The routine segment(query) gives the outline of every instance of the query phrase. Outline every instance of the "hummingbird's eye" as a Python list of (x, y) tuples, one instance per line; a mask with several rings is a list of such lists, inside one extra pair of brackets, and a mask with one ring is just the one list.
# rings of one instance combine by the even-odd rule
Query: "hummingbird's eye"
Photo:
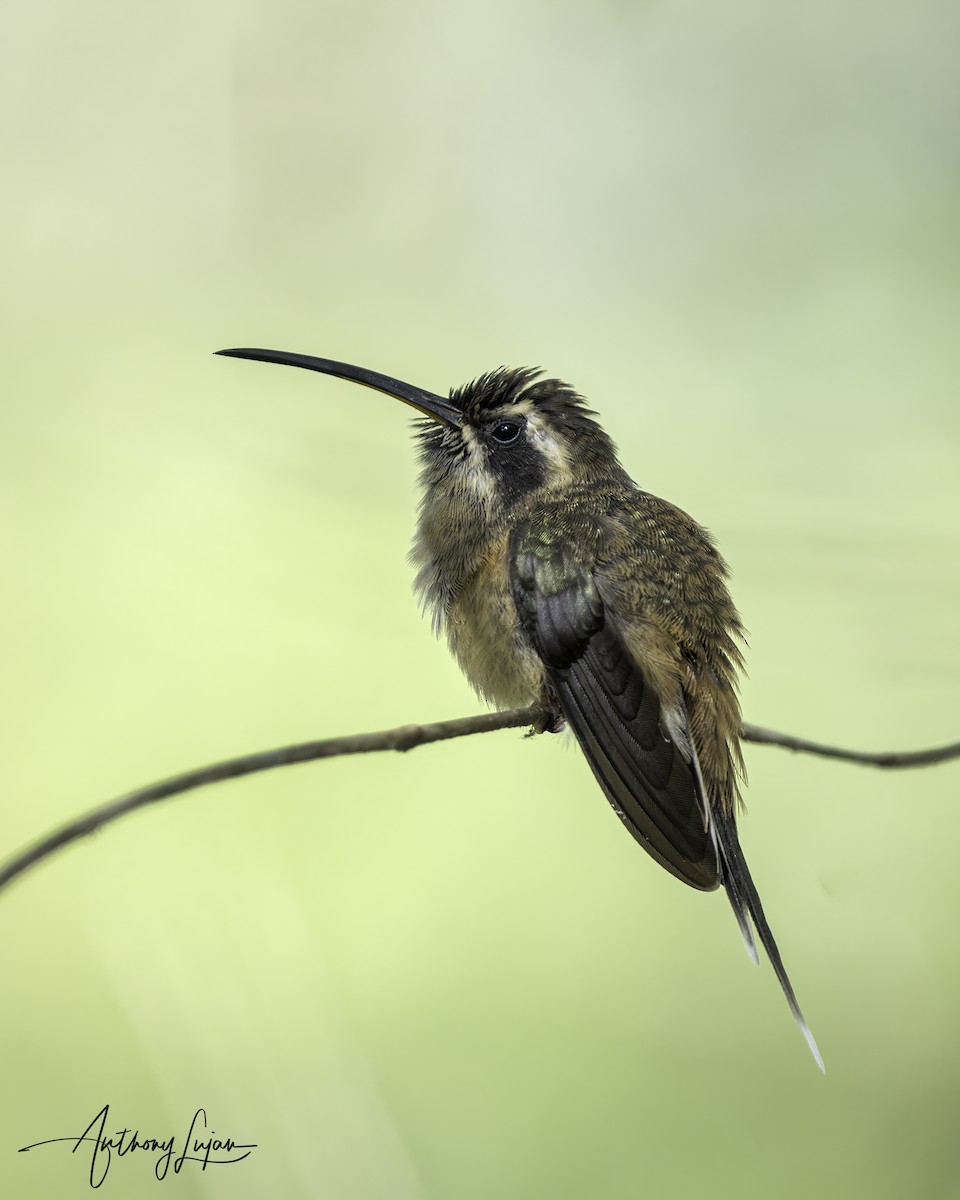
[(501, 421), (492, 427), (491, 434), (494, 440), (503, 445), (507, 445), (516, 441), (520, 434), (521, 430), (521, 425), (512, 421)]

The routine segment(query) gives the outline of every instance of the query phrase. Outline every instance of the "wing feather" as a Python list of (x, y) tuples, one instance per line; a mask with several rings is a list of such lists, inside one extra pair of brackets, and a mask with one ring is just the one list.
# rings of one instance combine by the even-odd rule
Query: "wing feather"
[(606, 612), (591, 571), (578, 564), (567, 541), (548, 541), (524, 525), (515, 534), (511, 559), (514, 594), (521, 620), (541, 658), (560, 706), (609, 802), (642, 847), (669, 871), (692, 887), (712, 891), (720, 882), (717, 852), (686, 753), (662, 728), (660, 700)]
[(754, 928), (774, 970), (791, 1010), (821, 1071), (823, 1060), (802, 1013), (740, 847), (734, 814), (709, 801), (685, 705), (664, 722), (660, 699), (604, 606), (591, 571), (573, 551), (578, 542), (567, 529), (562, 537), (550, 539), (543, 528), (528, 524), (515, 531), (511, 556), (512, 584), (519, 617), (546, 668), (548, 682), (605, 795), (633, 836), (653, 858), (681, 880), (698, 889), (711, 890), (723, 884), (752, 960), (758, 961)]

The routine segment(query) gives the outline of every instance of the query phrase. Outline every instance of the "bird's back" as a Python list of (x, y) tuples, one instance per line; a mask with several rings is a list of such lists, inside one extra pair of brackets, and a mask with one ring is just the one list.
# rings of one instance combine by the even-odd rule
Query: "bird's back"
[(744, 768), (739, 742), (741, 719), (736, 680), (742, 664), (743, 627), (727, 586), (727, 567), (707, 531), (679, 508), (638, 489), (631, 496), (611, 494), (606, 503), (607, 518), (615, 527), (596, 559), (595, 574), (606, 609), (618, 625), (627, 648), (659, 696), (669, 734), (678, 735), (681, 712), (694, 743), (710, 802), (734, 813)]

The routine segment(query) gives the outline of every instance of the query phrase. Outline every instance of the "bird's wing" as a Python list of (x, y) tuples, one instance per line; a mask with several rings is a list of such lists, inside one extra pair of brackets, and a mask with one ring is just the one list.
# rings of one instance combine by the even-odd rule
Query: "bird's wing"
[(542, 524), (525, 523), (517, 528), (511, 541), (511, 583), (520, 620), (546, 668), (548, 680), (604, 793), (635, 839), (665, 868), (692, 887), (710, 891), (723, 883), (752, 959), (758, 961), (752, 923), (772, 964), (792, 1012), (821, 1070), (824, 1063), (797, 1001), (739, 843), (734, 815), (709, 802), (685, 709), (679, 715), (682, 728), (669, 734), (662, 726), (660, 701), (605, 609), (591, 569), (567, 537), (553, 537)]
[(568, 538), (551, 537), (542, 524), (524, 523), (515, 530), (511, 544), (511, 583), (520, 620), (544, 664), (561, 708), (607, 798), (633, 836), (653, 858), (685, 883), (702, 890), (713, 890), (720, 883), (720, 866), (707, 815), (699, 797), (692, 764), (662, 726), (660, 701), (605, 609), (589, 564), (585, 566)]

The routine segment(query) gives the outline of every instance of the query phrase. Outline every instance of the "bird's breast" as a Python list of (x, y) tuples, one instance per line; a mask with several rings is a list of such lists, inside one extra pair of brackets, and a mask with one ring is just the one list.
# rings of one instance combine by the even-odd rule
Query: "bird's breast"
[(467, 575), (445, 615), (445, 630), (450, 647), (465, 675), (480, 695), (488, 701), (502, 707), (526, 706), (540, 701), (544, 686), (544, 669), (521, 626), (512, 593), (508, 554), (509, 534), (505, 532), (496, 537), (478, 556), (474, 567)]

